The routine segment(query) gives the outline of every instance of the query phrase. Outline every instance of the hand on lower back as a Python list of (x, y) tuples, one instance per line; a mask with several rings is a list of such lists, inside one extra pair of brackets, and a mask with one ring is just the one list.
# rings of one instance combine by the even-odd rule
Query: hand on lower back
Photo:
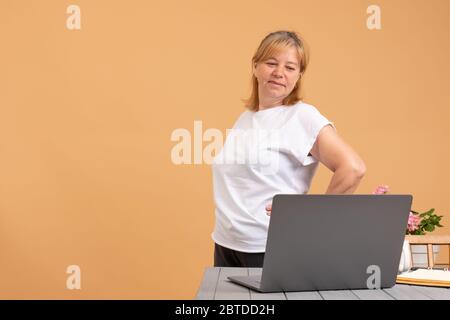
[(265, 210), (266, 208), (266, 214), (270, 216), (271, 214), (272, 208), (272, 204), (270, 203), (271, 204), (267, 204)]

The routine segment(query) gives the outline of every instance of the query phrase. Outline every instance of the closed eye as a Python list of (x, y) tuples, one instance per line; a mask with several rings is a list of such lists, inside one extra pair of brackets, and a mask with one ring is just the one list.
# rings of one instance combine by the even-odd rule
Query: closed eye
[[(277, 63), (269, 62), (268, 62), (265, 64), (273, 66), (277, 65)], [(292, 71), (296, 70), (295, 69), (295, 68), (288, 66), (286, 68)]]

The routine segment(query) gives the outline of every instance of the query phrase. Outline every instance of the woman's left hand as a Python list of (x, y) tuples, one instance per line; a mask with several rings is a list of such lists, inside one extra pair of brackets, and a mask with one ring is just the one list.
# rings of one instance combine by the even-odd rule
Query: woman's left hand
[(271, 203), (267, 205), (266, 206), (266, 214), (270, 216), (271, 214), (272, 209), (272, 205)]

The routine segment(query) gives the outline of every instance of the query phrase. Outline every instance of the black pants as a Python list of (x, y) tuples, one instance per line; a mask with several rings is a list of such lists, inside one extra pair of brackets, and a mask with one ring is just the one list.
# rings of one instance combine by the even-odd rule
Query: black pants
[(260, 253), (249, 253), (237, 251), (221, 246), (215, 243), (214, 256), (214, 267), (256, 267), (263, 268), (264, 252)]

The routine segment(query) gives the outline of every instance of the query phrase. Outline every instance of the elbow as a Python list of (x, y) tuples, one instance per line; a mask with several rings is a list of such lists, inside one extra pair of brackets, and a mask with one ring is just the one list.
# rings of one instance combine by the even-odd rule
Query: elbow
[(338, 168), (345, 176), (348, 181), (356, 182), (360, 180), (364, 177), (367, 170), (365, 163), (361, 160), (356, 162), (351, 163), (347, 163), (347, 164), (339, 168)]
[(359, 161), (348, 162), (338, 167), (335, 171), (335, 173), (339, 172), (343, 178), (343, 179), (347, 180), (347, 183), (352, 184), (356, 184), (365, 176), (367, 169), (366, 165), (365, 164), (362, 160), (357, 160)]
[(361, 159), (358, 163), (358, 164), (353, 165), (352, 168), (353, 175), (357, 180), (361, 180), (365, 175), (367, 170), (367, 168), (365, 164)]

